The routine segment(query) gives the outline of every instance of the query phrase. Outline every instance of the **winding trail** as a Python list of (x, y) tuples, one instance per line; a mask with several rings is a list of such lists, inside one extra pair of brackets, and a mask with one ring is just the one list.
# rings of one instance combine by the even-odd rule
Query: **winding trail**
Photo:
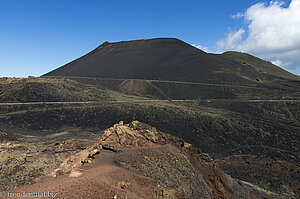
[[(134, 103), (153, 102), (197, 102), (202, 101), (206, 102), (217, 101), (224, 101), (224, 99), (212, 99), (198, 100), (200, 99), (194, 100), (160, 100), (151, 99), (147, 100), (130, 100), (110, 101), (81, 101), (75, 102), (77, 101), (67, 102), (60, 101), (46, 102), (22, 102), (24, 103), (18, 102), (10, 102), (0, 103), (0, 106), (4, 106), (23, 105), (43, 105), (62, 104), (90, 104), (109, 103)], [(300, 99), (294, 100), (284, 100), (268, 99), (264, 99), (236, 100), (235, 99), (229, 101), (235, 101), (235, 102), (239, 101), (244, 102), (295, 102), (300, 103)]]
[[(263, 90), (265, 88), (261, 88), (252, 86), (231, 85), (221, 84), (210, 83), (198, 82), (191, 82), (166, 80), (156, 80), (140, 79), (146, 81), (147, 81), (150, 83), (154, 82), (163, 83), (169, 83), (180, 84), (199, 85), (215, 86), (224, 87), (232, 87), (243, 88), (247, 88)], [(44, 78), (66, 78), (81, 79), (100, 80), (114, 80), (121, 81), (128, 80), (128, 77), (127, 79), (113, 78), (108, 78), (94, 77), (90, 77), (72, 76), (41, 76)], [(132, 79), (134, 79), (133, 77)]]

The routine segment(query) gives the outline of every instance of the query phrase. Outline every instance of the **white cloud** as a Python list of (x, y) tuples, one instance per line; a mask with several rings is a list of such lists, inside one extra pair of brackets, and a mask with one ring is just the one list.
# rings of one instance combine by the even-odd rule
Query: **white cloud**
[(219, 51), (233, 50), (251, 53), (252, 54), (271, 61), (288, 70), (295, 73), (300, 74), (300, 0), (292, 0), (288, 7), (283, 7), (284, 2), (278, 1), (271, 1), (270, 4), (258, 3), (248, 8), (245, 13), (237, 14), (234, 18), (243, 17), (247, 25), (236, 31), (230, 32), (226, 35), (226, 38), (218, 42)]
[(238, 12), (237, 14), (233, 15), (230, 16), (234, 19), (238, 19), (243, 17), (244, 15), (244, 13)]
[(282, 61), (280, 60), (276, 60), (272, 61), (273, 64), (278, 65), (278, 66), (283, 65)]
[(243, 37), (243, 35), (245, 32), (246, 31), (242, 28), (241, 28), (237, 31), (235, 31), (227, 33), (227, 35), (226, 40), (222, 40), (217, 43), (218, 47), (221, 49), (235, 49), (237, 45), (238, 44), (242, 41)]
[(209, 48), (198, 44), (190, 44), (193, 46), (197, 48), (206, 52), (208, 52), (209, 49), (207, 49)]

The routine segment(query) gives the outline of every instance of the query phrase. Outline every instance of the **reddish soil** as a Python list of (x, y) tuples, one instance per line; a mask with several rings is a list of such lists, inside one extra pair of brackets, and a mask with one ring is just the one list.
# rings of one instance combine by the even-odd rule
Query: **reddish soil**
[[(256, 198), (278, 198), (286, 199), (291, 197), (277, 197), (279, 195), (263, 190), (248, 183), (235, 180), (228, 176), (205, 155), (188, 143), (183, 142), (179, 139), (166, 134), (161, 133), (152, 127), (134, 120), (132, 123), (128, 124), (119, 123), (104, 131), (101, 140), (97, 138), (98, 142), (93, 145), (65, 158), (62, 164), (53, 171), (50, 175), (55, 177), (47, 177), (37, 183), (12, 189), (8, 192), (0, 194), (1, 198), (13, 198), (8, 196), (7, 193), (53, 193), (48, 197), (38, 197), (39, 198), (53, 198), (53, 194), (57, 194), (56, 198), (77, 199), (93, 198), (114, 199), (123, 199), (130, 198), (135, 199), (150, 198), (179, 199), (196, 198), (207, 199)], [(78, 140), (69, 140), (57, 145), (57, 143), (46, 149), (56, 151), (55, 147), (60, 146), (60, 149), (66, 149), (75, 145), (81, 145)], [(28, 197), (25, 198), (38, 198), (37, 197)]]
[(94, 163), (83, 167), (83, 175), (77, 178), (72, 178), (67, 175), (62, 175), (55, 178), (49, 177), (42, 181), (35, 184), (17, 188), (10, 191), (11, 192), (32, 192), (39, 191), (37, 192), (50, 191), (58, 194), (58, 198), (67, 198), (65, 199), (76, 198), (80, 199), (85, 198), (113, 198), (117, 195), (117, 198), (131, 198), (136, 199), (145, 198), (149, 198), (151, 193), (155, 194), (155, 190), (159, 195), (159, 191), (157, 187), (158, 183), (152, 179), (132, 172), (123, 168), (117, 166), (113, 163), (113, 159), (118, 154), (111, 152), (105, 152), (94, 159)]
[(197, 149), (193, 148), (187, 151), (189, 158), (193, 166), (199, 170), (203, 177), (206, 183), (206, 187), (209, 193), (211, 198), (234, 198), (234, 193), (233, 191), (226, 182), (227, 181), (225, 175), (224, 171), (211, 162), (209, 162), (205, 161), (203, 157), (200, 154)]

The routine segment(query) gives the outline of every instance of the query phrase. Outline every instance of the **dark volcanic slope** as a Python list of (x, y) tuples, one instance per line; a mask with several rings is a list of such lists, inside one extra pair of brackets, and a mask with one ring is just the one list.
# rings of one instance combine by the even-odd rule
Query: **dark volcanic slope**
[(221, 56), (231, 60), (234, 61), (241, 63), (239, 64), (247, 65), (252, 67), (256, 70), (261, 73), (272, 75), (285, 78), (290, 78), (294, 79), (295, 77), (296, 76), (292, 74), (273, 64), (271, 62), (265, 61), (254, 56), (250, 55), (246, 53), (237, 52), (231, 51), (230, 51), (223, 53)]
[(107, 100), (113, 100), (110, 96), (106, 91), (90, 86), (68, 79), (57, 79), (35, 78), (0, 78), (0, 103), (9, 102), (21, 103), (24, 102), (39, 102), (72, 101), (84, 101)]
[[(260, 70), (251, 65), (232, 58), (232, 56), (223, 56), (206, 53), (180, 40), (171, 38), (158, 38), (154, 39), (129, 41), (112, 43), (105, 42), (97, 48), (84, 56), (59, 68), (44, 75), (45, 76), (73, 76), (92, 77), (133, 79), (155, 79), (172, 80), (194, 82), (222, 83), (226, 84), (247, 85), (257, 85), (259, 80), (270, 79), (270, 73), (272, 77), (278, 75), (279, 68), (275, 66), (268, 71)], [(297, 78), (297, 77), (285, 71), (280, 71), (278, 77), (291, 78)], [(271, 73), (274, 69), (274, 74)]]

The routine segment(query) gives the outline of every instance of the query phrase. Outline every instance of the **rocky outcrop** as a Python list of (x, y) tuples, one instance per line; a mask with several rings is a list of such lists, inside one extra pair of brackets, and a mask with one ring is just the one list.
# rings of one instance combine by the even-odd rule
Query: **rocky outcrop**
[(116, 152), (124, 148), (127, 148), (143, 146), (150, 146), (161, 145), (166, 144), (166, 142), (155, 128), (137, 121), (134, 121), (129, 124), (124, 125), (123, 122), (116, 124), (112, 127), (104, 131), (101, 140), (99, 144), (105, 149), (111, 150)]
[[(68, 157), (58, 168), (53, 171), (51, 175), (55, 177), (61, 175), (65, 175), (72, 178), (79, 178), (84, 177), (89, 170), (87, 168), (94, 165), (110, 165), (110, 167), (116, 166), (124, 169), (139, 176), (145, 176), (153, 180), (149, 188), (149, 193), (140, 193), (142, 197), (151, 198), (161, 197), (174, 198), (221, 198), (289, 198), (268, 191), (250, 183), (233, 179), (214, 163), (209, 155), (201, 152), (190, 144), (168, 134), (163, 133), (148, 125), (135, 121), (124, 125), (122, 121), (103, 131), (102, 136), (98, 138), (96, 143), (85, 149)], [(135, 186), (133, 180), (137, 180), (137, 176), (130, 181), (119, 181), (115, 183), (121, 188), (122, 193), (130, 194), (130, 190)], [(121, 174), (116, 172), (114, 175), (108, 178), (121, 179)], [(121, 193), (116, 193), (116, 196), (121, 195)], [(113, 186), (108, 183), (108, 187)]]
[(147, 147), (166, 144), (166, 142), (155, 128), (151, 127), (148, 125), (141, 123), (137, 121), (133, 121), (132, 123), (124, 125), (123, 122), (116, 124), (112, 127), (104, 131), (103, 134), (96, 144), (90, 147), (77, 153), (72, 155), (68, 158), (56, 169), (51, 173), (51, 176), (57, 177), (55, 176), (69, 173), (72, 177), (74, 172), (76, 173), (80, 172), (80, 166), (87, 163), (91, 163), (95, 156), (101, 153), (101, 150), (107, 150), (115, 152), (119, 152), (125, 149), (137, 147)]
[[(216, 165), (211, 157), (179, 138), (159, 131), (155, 128), (137, 121), (126, 124), (120, 122), (105, 130), (98, 136), (91, 140), (79, 139), (74, 139), (48, 144), (22, 143), (18, 141), (0, 142), (0, 147), (5, 152), (0, 152), (1, 159), (0, 163), (0, 179), (1, 191), (8, 190), (15, 192), (25, 191), (29, 192), (36, 191), (50, 190), (56, 193), (62, 198), (83, 198), (88, 197), (95, 198), (167, 198), (174, 199), (197, 198), (225, 199), (238, 198), (272, 198), (276, 199), (297, 198), (292, 195), (280, 195), (261, 188), (248, 182), (234, 179), (225, 173), (221, 168)], [(53, 178), (44, 178), (49, 175)]]

